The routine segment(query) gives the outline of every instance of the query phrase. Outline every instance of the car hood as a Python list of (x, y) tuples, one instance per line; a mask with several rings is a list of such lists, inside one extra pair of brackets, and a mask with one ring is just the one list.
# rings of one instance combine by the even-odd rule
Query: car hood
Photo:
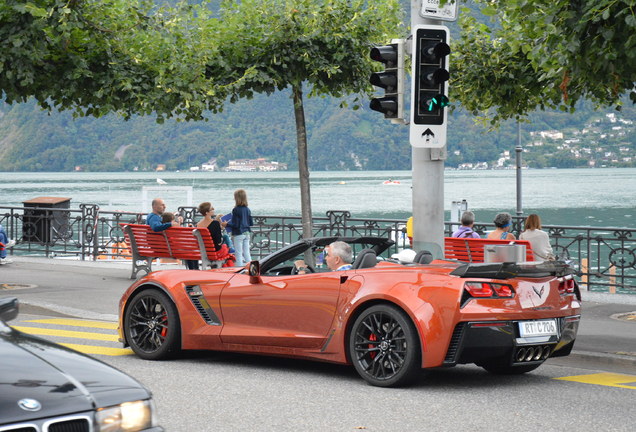
[[(75, 351), (42, 339), (25, 334), (11, 328), (0, 322), (0, 413), (2, 413), (0, 424), (18, 422), (36, 418), (88, 411), (101, 407), (116, 405), (126, 401), (148, 399), (151, 395), (144, 387), (132, 378), (104, 363)], [(28, 411), (20, 407), (18, 402), (24, 398), (35, 399), (42, 405), (39, 411)]]

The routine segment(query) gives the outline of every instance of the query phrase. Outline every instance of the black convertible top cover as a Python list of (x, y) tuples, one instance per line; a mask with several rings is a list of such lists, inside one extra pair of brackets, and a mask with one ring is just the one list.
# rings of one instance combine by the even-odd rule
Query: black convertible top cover
[(553, 276), (558, 277), (575, 274), (576, 272), (568, 263), (561, 261), (546, 261), (542, 262), (531, 262), (515, 263), (511, 262), (499, 263), (485, 263), (465, 264), (452, 271), (451, 275), (458, 276), (464, 278), (480, 278), (509, 279), (518, 277), (533, 278), (540, 278)]

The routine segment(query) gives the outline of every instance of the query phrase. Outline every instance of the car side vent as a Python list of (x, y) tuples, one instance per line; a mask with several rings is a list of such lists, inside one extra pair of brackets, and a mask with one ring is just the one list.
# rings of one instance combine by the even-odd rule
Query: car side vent
[(90, 428), (89, 423), (87, 419), (74, 419), (72, 420), (62, 421), (53, 423), (48, 426), (46, 432), (89, 432)]
[(207, 324), (212, 325), (219, 325), (222, 323), (218, 317), (203, 295), (200, 286), (196, 285), (187, 285), (185, 288), (187, 294), (197, 311)]
[(456, 364), (456, 357), (458, 350), (462, 337), (465, 325), (465, 322), (461, 322), (456, 325), (450, 341), (448, 350), (443, 364)]

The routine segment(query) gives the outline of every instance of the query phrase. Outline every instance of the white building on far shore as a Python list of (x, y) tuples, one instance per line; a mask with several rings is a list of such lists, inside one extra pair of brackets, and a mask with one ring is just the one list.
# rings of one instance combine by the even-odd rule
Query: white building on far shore
[(228, 166), (224, 169), (225, 171), (246, 172), (264, 171), (268, 172), (273, 171), (283, 171), (287, 170), (287, 165), (276, 161), (268, 161), (264, 158), (259, 158), (255, 159), (243, 159), (229, 160)]

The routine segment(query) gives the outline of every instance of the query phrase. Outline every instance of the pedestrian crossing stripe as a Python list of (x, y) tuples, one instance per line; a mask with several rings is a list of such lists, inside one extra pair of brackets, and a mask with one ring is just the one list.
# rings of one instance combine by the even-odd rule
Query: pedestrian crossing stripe
[(70, 338), (84, 339), (104, 341), (116, 342), (120, 341), (118, 335), (114, 334), (109, 334), (89, 332), (85, 332), (66, 330), (52, 329), (35, 327), (15, 326), (11, 326), (15, 329), (23, 332), (29, 334), (43, 336), (54, 336)]
[(580, 375), (556, 378), (554, 379), (559, 380), (570, 381), (582, 383), (614, 387), (632, 389), (636, 390), (636, 375), (619, 374), (611, 373), (594, 373), (596, 374)]
[[(118, 335), (114, 332), (117, 328), (117, 323), (101, 321), (74, 319), (53, 318), (55, 319), (44, 319), (26, 320), (22, 323), (29, 324), (41, 324), (61, 326), (101, 329), (110, 331), (105, 333), (58, 329), (29, 326), (11, 326), (15, 329), (28, 334), (43, 336), (48, 336), (81, 339), (111, 342), (119, 342)], [(94, 355), (118, 356), (134, 354), (132, 350), (128, 348), (120, 348), (104, 346), (69, 343), (60, 342), (58, 344), (75, 350), (85, 354)]]
[(106, 329), (111, 330), (116, 330), (119, 324), (110, 322), (102, 321), (95, 321), (76, 319), (66, 319), (56, 318), (54, 319), (45, 319), (27, 320), (23, 322), (45, 324), (62, 325), (79, 327), (94, 328)]
[(64, 343), (58, 344), (70, 348), (85, 354), (95, 355), (97, 354), (111, 356), (116, 356), (129, 355), (134, 354), (132, 350), (128, 348), (116, 348), (100, 346), (84, 345), (78, 344)]

